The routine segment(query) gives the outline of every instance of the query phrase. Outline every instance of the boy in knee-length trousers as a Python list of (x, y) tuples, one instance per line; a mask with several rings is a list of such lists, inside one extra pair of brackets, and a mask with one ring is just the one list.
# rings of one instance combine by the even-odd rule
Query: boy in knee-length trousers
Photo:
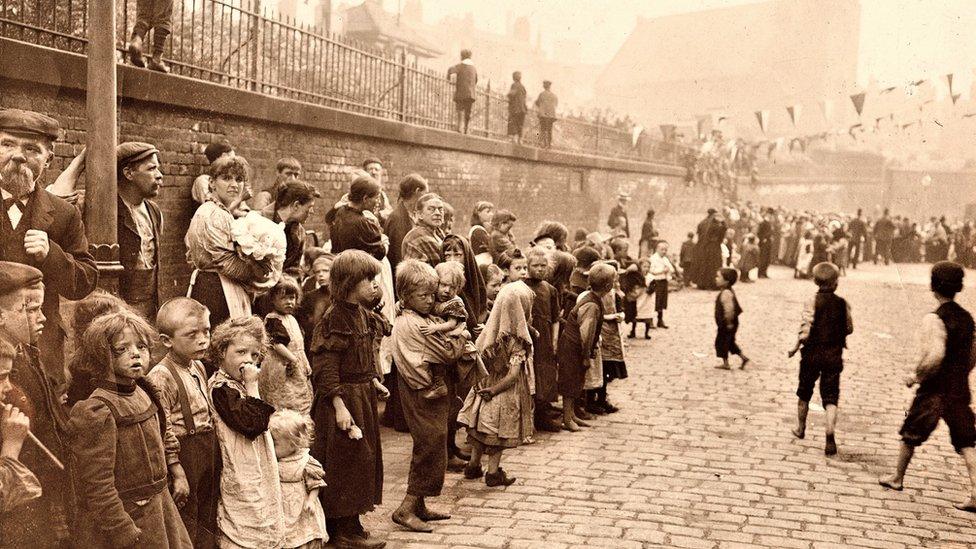
[(843, 369), (843, 351), (846, 347), (846, 339), (854, 330), (849, 304), (835, 293), (838, 284), (839, 270), (834, 264), (824, 262), (816, 265), (813, 270), (814, 280), (818, 287), (818, 293), (804, 305), (801, 325), (796, 346), (787, 354), (791, 358), (799, 349), (801, 354), (798, 389), (797, 426), (792, 432), (797, 438), (804, 439), (809, 405), (815, 384), (819, 378), (821, 400), (826, 412), (825, 427), (825, 455), (835, 455), (837, 450), (834, 436), (840, 387), (840, 376)]
[(922, 319), (919, 360), (914, 373), (905, 380), (908, 387), (918, 385), (916, 395), (900, 432), (902, 439), (896, 471), (893, 475), (879, 479), (881, 486), (899, 491), (903, 489), (903, 479), (916, 447), (922, 444), (937, 427), (939, 419), (945, 420), (953, 447), (964, 458), (970, 482), (970, 495), (966, 502), (954, 505), (959, 510), (976, 513), (976, 420), (970, 407), (971, 397), (968, 378), (973, 366), (972, 348), (974, 337), (974, 322), (972, 316), (954, 301), (954, 297), (963, 287), (964, 270), (961, 265), (947, 261), (940, 261), (931, 268), (931, 289), (940, 306)]

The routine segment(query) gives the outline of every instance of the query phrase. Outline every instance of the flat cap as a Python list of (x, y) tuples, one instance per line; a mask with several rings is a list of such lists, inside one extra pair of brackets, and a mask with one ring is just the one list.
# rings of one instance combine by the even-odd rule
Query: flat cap
[(41, 282), (43, 278), (42, 272), (36, 268), (32, 266), (20, 263), (4, 261), (0, 261), (0, 296), (7, 295), (23, 288), (34, 286)]
[(145, 159), (154, 154), (159, 154), (158, 149), (153, 145), (141, 142), (125, 142), (118, 145), (116, 150), (117, 158), (117, 167), (121, 168), (135, 162)]
[(2, 109), (0, 113), (0, 130), (16, 133), (23, 133), (42, 136), (56, 141), (60, 136), (60, 125), (58, 121), (48, 116), (37, 112), (18, 109)]

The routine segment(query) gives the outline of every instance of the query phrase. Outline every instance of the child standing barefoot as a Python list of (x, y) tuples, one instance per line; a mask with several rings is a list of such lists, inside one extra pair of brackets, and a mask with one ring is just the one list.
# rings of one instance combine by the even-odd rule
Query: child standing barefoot
[(380, 444), (377, 390), (382, 387), (375, 364), (373, 324), (363, 305), (374, 301), (378, 286), (376, 279), (382, 269), (380, 263), (364, 251), (350, 249), (338, 254), (332, 266), (330, 285), (333, 303), (314, 331), (311, 347), (312, 351), (314, 396), (312, 410), (316, 430), (311, 455), (326, 466), (325, 482), (328, 486), (321, 495), (329, 536), (337, 547), (364, 547), (376, 549), (386, 546), (384, 542), (370, 539), (359, 518), (382, 501), (383, 475), (382, 453)]
[(258, 364), (267, 345), (267, 337), (260, 318), (253, 316), (226, 320), (213, 331), (209, 355), (211, 362), (219, 367), (207, 384), (215, 412), (214, 421), (221, 450), (222, 464), (217, 520), (221, 547), (280, 547), (285, 536), (281, 486), (272, 440), (267, 426), (275, 408), (260, 398)]
[(729, 353), (738, 355), (742, 361), (739, 369), (744, 369), (750, 360), (742, 352), (736, 342), (736, 336), (739, 325), (739, 320), (742, 310), (732, 287), (739, 277), (736, 269), (725, 267), (716, 272), (715, 282), (719, 290), (715, 303), (715, 320), (717, 327), (715, 343), (716, 355), (723, 361), (715, 367), (727, 370), (731, 369), (728, 360)]
[[(82, 515), (77, 522), (74, 541), (78, 547), (106, 548), (119, 547), (192, 548), (191, 541), (174, 502), (183, 503), (188, 493), (187, 482), (178, 458), (179, 444), (169, 427), (154, 388), (143, 376), (150, 359), (149, 349), (154, 333), (146, 321), (131, 312), (123, 311), (102, 316), (91, 323), (82, 338), (82, 358), (73, 364), (73, 379), (89, 378), (94, 389), (87, 398), (76, 403), (71, 411), (68, 429), (71, 462)], [(168, 482), (172, 484), (173, 498), (167, 488)]]
[(534, 292), (523, 283), (507, 284), (499, 293), (495, 305), (477, 342), (479, 351), (488, 364), (489, 376), (470, 391), (458, 417), (459, 422), (467, 426), (469, 441), (472, 445), (472, 455), (465, 473), (466, 478), (480, 478), (482, 455), (488, 455), (488, 470), (484, 480), (489, 487), (511, 485), (517, 479), (508, 477), (500, 465), (503, 449), (517, 447), (525, 437), (532, 434), (524, 430), (527, 424), (531, 426), (532, 407), (526, 407), (520, 392), (520, 384), (525, 384), (532, 350), (529, 328)]
[(319, 500), (319, 491), (327, 485), (323, 482), (324, 472), (322, 465), (309, 454), (314, 427), (310, 419), (294, 410), (284, 409), (275, 412), (271, 417), (269, 426), (277, 459), (282, 490), (285, 533), (283, 549), (301, 548), (306, 549), (319, 549), (327, 540), (324, 511)]
[(843, 351), (846, 346), (846, 338), (854, 331), (849, 304), (842, 298), (834, 294), (837, 288), (839, 269), (831, 263), (820, 263), (813, 268), (814, 281), (819, 288), (816, 296), (805, 304), (797, 343), (787, 356), (792, 357), (802, 346), (798, 390), (797, 426), (793, 431), (793, 435), (800, 439), (804, 438), (809, 404), (815, 383), (819, 377), (821, 401), (825, 409), (825, 455), (834, 455), (837, 451), (834, 435), (840, 387), (840, 375), (843, 368)]
[(304, 336), (297, 320), (293, 315), (301, 298), (301, 291), (297, 281), (287, 275), (283, 275), (277, 285), (270, 291), (269, 295), (273, 310), (265, 316), (265, 325), (272, 351), (265, 356), (260, 369), (259, 388), (263, 400), (278, 409), (288, 408), (308, 416), (311, 410), (312, 390), (310, 378), (311, 368), (305, 353)]
[(586, 371), (591, 368), (598, 355), (600, 334), (603, 320), (603, 307), (601, 301), (613, 288), (615, 270), (607, 264), (598, 263), (589, 269), (587, 276), (590, 290), (583, 292), (577, 299), (575, 304), (566, 315), (557, 345), (557, 355), (559, 366), (559, 392), (563, 400), (563, 428), (571, 432), (579, 431), (580, 426), (587, 426), (577, 416), (575, 408), (576, 401), (582, 396)]
[(964, 270), (959, 264), (941, 260), (931, 268), (931, 289), (939, 304), (937, 310), (923, 317), (920, 341), (920, 354), (915, 373), (907, 378), (906, 385), (910, 387), (918, 384), (917, 392), (900, 432), (902, 439), (897, 467), (893, 475), (879, 479), (881, 486), (899, 491), (903, 489), (903, 479), (916, 447), (922, 444), (935, 429), (940, 419), (945, 420), (953, 447), (964, 458), (970, 482), (970, 495), (967, 501), (954, 505), (959, 510), (976, 513), (976, 421), (970, 406), (971, 394), (968, 379), (973, 366), (972, 351), (974, 324), (972, 316), (954, 301), (954, 297), (963, 287)]
[(668, 255), (669, 246), (667, 241), (662, 240), (657, 243), (655, 252), (650, 256), (650, 273), (652, 280), (649, 284), (653, 286), (653, 292), (655, 297), (654, 308), (657, 315), (657, 328), (668, 329), (663, 317), (668, 305), (669, 282), (671, 277), (675, 274), (676, 270)]

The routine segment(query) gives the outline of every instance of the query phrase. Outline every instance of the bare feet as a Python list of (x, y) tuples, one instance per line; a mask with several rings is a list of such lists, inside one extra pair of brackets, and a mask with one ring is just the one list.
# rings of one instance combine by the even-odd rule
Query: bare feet
[(792, 429), (791, 433), (797, 438), (800, 439), (804, 439), (805, 435), (805, 427), (803, 428), (797, 427), (793, 429)]
[(883, 477), (878, 480), (879, 484), (884, 487), (890, 489), (897, 491), (903, 491), (903, 483), (894, 476), (889, 477)]
[(742, 357), (742, 361), (740, 366), (740, 370), (743, 370), (746, 366), (746, 365), (751, 363), (752, 362), (750, 359), (746, 357)]
[(715, 366), (716, 369), (731, 370), (730, 364), (726, 363), (720, 363)]
[(960, 504), (954, 504), (954, 507), (959, 510), (972, 513), (976, 513), (976, 498), (972, 497), (964, 503)]
[(580, 431), (580, 427), (573, 421), (572, 420), (568, 421), (563, 421), (563, 429), (572, 432), (576, 432)]

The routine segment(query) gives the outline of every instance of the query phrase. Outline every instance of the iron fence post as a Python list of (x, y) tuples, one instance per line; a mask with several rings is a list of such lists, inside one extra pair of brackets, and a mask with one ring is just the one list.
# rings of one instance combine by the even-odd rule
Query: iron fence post
[(490, 137), (490, 119), (491, 97), (491, 84), (490, 79), (487, 83), (486, 91), (485, 112), (485, 137)]
[(398, 108), (399, 118), (401, 121), (405, 120), (405, 108), (406, 64), (406, 50), (401, 48), (399, 59), (399, 65), (400, 75), (399, 73)]

